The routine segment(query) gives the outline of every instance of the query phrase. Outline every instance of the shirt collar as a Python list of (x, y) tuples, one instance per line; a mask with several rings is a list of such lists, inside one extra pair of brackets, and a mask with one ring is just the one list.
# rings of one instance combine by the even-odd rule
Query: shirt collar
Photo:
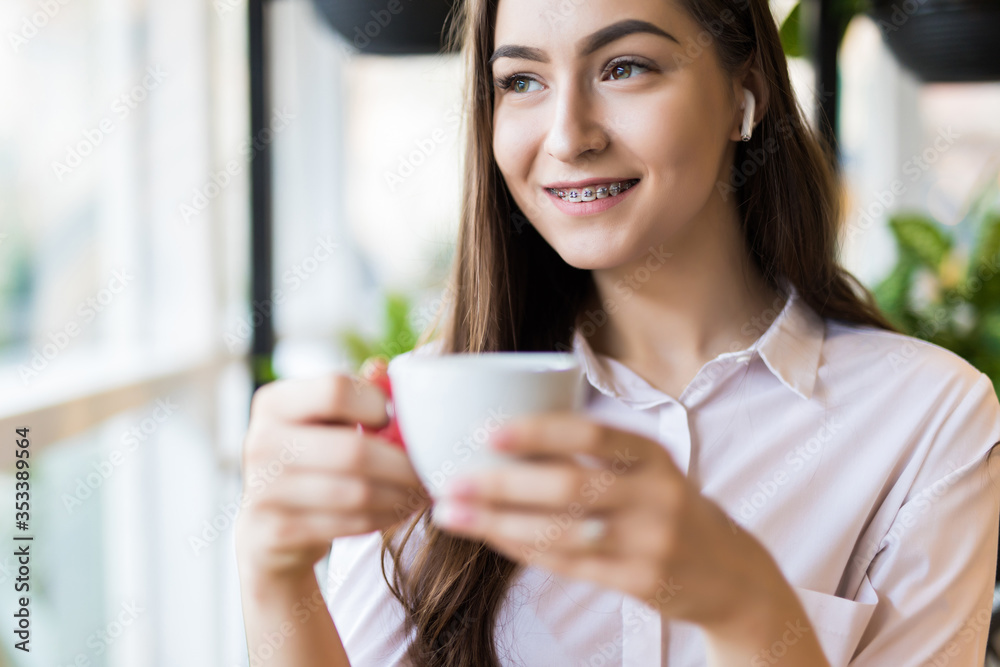
[[(751, 363), (758, 354), (768, 369), (789, 389), (805, 400), (811, 399), (813, 393), (826, 330), (825, 321), (803, 300), (794, 285), (787, 280), (782, 283), (784, 303), (783, 307), (764, 332), (751, 346), (742, 350), (722, 353), (714, 360), (738, 359), (751, 354)], [(578, 358), (590, 384), (604, 394), (636, 404), (653, 405), (664, 401), (667, 395), (653, 387), (630, 369), (611, 357), (595, 353), (578, 326), (574, 334), (572, 351)]]

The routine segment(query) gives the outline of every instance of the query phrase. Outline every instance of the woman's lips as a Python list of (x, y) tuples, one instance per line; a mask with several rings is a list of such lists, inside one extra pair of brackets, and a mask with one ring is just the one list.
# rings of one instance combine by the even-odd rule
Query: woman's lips
[[(579, 203), (567, 202), (547, 188), (544, 188), (545, 192), (553, 201), (557, 209), (568, 215), (577, 216), (591, 215), (605, 211), (621, 203), (637, 188), (642, 180), (634, 180), (633, 184), (616, 195)], [(597, 186), (589, 186), (585, 188), (576, 188), (580, 192), (586, 189), (596, 190)]]

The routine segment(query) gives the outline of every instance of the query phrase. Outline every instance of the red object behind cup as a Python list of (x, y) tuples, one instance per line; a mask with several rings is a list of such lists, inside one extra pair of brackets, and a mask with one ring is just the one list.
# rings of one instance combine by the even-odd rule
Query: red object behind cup
[(396, 422), (393, 406), (390, 380), (386, 372), (387, 364), (383, 358), (373, 357), (366, 360), (362, 365), (361, 374), (363, 378), (376, 385), (386, 394), (388, 401), (387, 410), (389, 414), (389, 423), (384, 427), (377, 429), (358, 423), (358, 429), (365, 433), (377, 435), (397, 445), (405, 452), (406, 448)]

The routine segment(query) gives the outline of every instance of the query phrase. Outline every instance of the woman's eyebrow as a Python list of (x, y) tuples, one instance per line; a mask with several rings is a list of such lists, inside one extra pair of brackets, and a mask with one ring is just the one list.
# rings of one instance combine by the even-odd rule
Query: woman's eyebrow
[[(646, 21), (635, 19), (627, 19), (609, 25), (585, 37), (578, 42), (578, 51), (580, 56), (586, 56), (614, 41), (634, 33), (648, 33), (664, 37), (678, 44), (681, 44), (674, 36), (655, 25)], [(524, 59), (545, 63), (549, 62), (547, 55), (542, 50), (532, 47), (517, 45), (502, 45), (496, 49), (488, 61), (487, 66), (491, 66), (498, 59), (504, 57)]]

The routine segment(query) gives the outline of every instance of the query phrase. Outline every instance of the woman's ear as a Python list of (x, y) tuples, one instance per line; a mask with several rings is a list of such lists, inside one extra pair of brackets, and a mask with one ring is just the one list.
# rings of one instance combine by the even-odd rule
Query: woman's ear
[(744, 88), (752, 93), (754, 101), (753, 119), (751, 125), (751, 129), (757, 127), (767, 111), (768, 101), (768, 88), (763, 79), (758, 68), (752, 66), (742, 77), (738, 77), (734, 83), (734, 98), (736, 102), (733, 127), (730, 137), (731, 141), (741, 141), (744, 124), (745, 108), (744, 110), (745, 97)]

